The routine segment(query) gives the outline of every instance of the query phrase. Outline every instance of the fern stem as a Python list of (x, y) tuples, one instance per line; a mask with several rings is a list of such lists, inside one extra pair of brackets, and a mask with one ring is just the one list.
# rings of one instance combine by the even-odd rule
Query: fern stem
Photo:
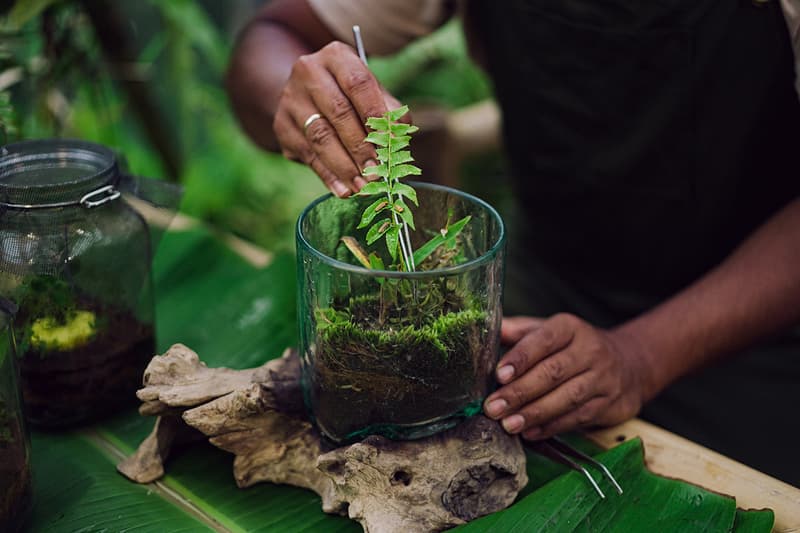
[[(393, 184), (398, 178), (392, 179), (391, 174), (392, 167), (391, 158), (391, 147), (393, 135), (391, 131), (391, 125), (395, 122), (392, 120), (388, 120), (389, 129), (389, 133), (387, 145), (387, 152), (389, 155), (387, 162), (387, 174), (386, 181), (388, 189), (387, 194), (391, 213), (394, 226), (399, 228), (400, 224), (397, 214), (394, 207), (394, 200), (392, 194)], [(411, 249), (410, 239), (408, 239), (408, 235), (407, 224), (403, 221), (403, 231), (398, 231), (398, 241), (401, 249), (401, 253), (407, 271), (414, 271), (413, 256)]]

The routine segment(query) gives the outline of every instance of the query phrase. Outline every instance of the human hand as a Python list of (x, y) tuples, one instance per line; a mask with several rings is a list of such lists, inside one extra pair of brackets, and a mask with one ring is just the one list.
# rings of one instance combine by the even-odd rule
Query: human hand
[(501, 420), (505, 430), (531, 440), (544, 439), (563, 432), (595, 425), (614, 425), (635, 416), (649, 395), (650, 369), (633, 339), (618, 332), (598, 329), (571, 314), (559, 314), (545, 320), (529, 317), (512, 317), (503, 320), (501, 336), (503, 343), (515, 344), (501, 359), (497, 366), (497, 379), (502, 386), (486, 399), (483, 410), (489, 418)]
[[(335, 40), (314, 53), (302, 56), (294, 63), (289, 80), (282, 91), (273, 123), (274, 131), (285, 157), (305, 163), (311, 167), (333, 193), (340, 197), (345, 197), (360, 190), (366, 183), (361, 171), (364, 167), (376, 164), (374, 146), (363, 141), (367, 134), (364, 125), (368, 117), (380, 116), (388, 109), (399, 107), (399, 102), (386, 92), (351, 47)], [(307, 122), (316, 113), (321, 118)]]

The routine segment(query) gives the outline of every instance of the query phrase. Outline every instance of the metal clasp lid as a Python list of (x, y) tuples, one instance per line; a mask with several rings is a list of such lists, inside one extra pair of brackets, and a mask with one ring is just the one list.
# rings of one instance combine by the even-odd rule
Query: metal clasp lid
[(83, 207), (90, 208), (97, 207), (111, 201), (118, 199), (121, 195), (121, 193), (115, 189), (113, 185), (107, 185), (91, 192), (82, 197), (79, 202)]
[(86, 208), (94, 208), (119, 198), (122, 194), (111, 185), (107, 185), (90, 192), (83, 196), (80, 200), (41, 204), (17, 204), (0, 201), (0, 207), (4, 207), (14, 209), (47, 209), (68, 207), (80, 205)]

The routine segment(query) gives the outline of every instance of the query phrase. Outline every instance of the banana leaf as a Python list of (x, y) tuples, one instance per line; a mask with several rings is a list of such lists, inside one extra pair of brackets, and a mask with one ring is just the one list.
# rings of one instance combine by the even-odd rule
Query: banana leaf
[[(152, 428), (153, 419), (139, 416), (134, 408), (92, 426), (61, 434), (33, 432), (33, 454), (35, 505), (30, 530), (35, 532), (108, 531), (294, 531), (357, 532), (362, 528), (348, 519), (324, 514), (315, 493), (292, 487), (264, 484), (238, 490), (232, 478), (232, 456), (201, 442), (182, 450), (168, 463), (166, 477), (146, 487), (129, 482), (114, 471), (116, 462), (133, 451)], [(269, 266), (260, 270), (249, 265), (203, 229), (164, 235), (154, 266), (157, 300), (158, 345), (161, 352), (174, 342), (182, 342), (195, 349), (209, 366), (252, 367), (274, 357), (295, 342), (295, 266), (293, 256), (277, 256)], [(583, 479), (535, 453), (528, 456), (529, 485), (512, 508), (466, 525), (466, 531), (578, 531), (597, 530), (662, 531), (682, 522), (684, 532), (699, 524), (711, 531), (769, 531), (774, 517), (768, 512), (737, 512), (733, 500), (675, 481), (652, 475), (643, 468), (640, 443), (628, 443), (600, 455), (621, 479), (626, 492), (621, 498), (612, 492), (602, 504)], [(570, 443), (593, 455), (601, 451), (581, 437), (573, 437)]]
[(30, 531), (118, 531), (135, 525), (148, 532), (198, 532), (215, 530), (209, 522), (193, 514), (185, 507), (152, 486), (135, 485), (118, 475), (113, 467), (114, 461), (95, 443), (79, 434), (53, 434), (35, 433), (32, 440), (32, 452), (34, 460), (34, 503)]
[[(493, 530), (506, 532), (539, 531), (647, 531), (670, 532), (700, 531), (726, 533), (734, 530), (737, 514), (735, 500), (690, 484), (657, 476), (645, 468), (642, 441), (633, 439), (597, 456), (613, 473), (624, 490), (622, 495), (617, 494), (608, 482), (600, 482), (606, 496), (603, 500), (585, 481), (580, 473), (572, 471), (561, 476), (525, 497), (509, 509), (477, 520), (457, 529), (464, 532)], [(750, 513), (739, 513), (747, 518), (739, 522), (753, 526), (752, 531), (770, 531), (773, 522), (765, 515), (749, 518)]]

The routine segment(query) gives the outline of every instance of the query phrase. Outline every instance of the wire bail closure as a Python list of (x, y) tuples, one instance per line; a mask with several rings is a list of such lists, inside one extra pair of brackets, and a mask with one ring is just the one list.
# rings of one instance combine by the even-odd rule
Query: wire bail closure
[(0, 206), (13, 209), (43, 209), (67, 207), (80, 205), (85, 208), (89, 209), (97, 207), (120, 198), (121, 192), (115, 189), (114, 185), (106, 185), (86, 194), (77, 201), (72, 201), (42, 204), (15, 204), (4, 202), (0, 202)]
[[(90, 208), (97, 207), (111, 201), (118, 199), (121, 195), (119, 191), (115, 189), (113, 185), (107, 185), (89, 193), (82, 197), (79, 202), (83, 207)], [(96, 197), (100, 199), (94, 200), (92, 199)]]

